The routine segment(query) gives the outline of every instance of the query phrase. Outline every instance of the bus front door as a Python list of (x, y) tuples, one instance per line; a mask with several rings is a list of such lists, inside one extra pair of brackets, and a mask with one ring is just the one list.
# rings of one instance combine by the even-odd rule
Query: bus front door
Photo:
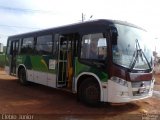
[(57, 35), (59, 36), (55, 38), (55, 44), (54, 48), (55, 47), (57, 52), (55, 53), (59, 53), (57, 55), (57, 87), (65, 87), (71, 90), (72, 89), (72, 85), (74, 76), (74, 57), (73, 57), (76, 52), (75, 52), (77, 48), (76, 45), (77, 47), (77, 38), (78, 34), (74, 33), (73, 34)]
[(56, 44), (57, 50), (57, 54), (58, 52), (57, 57), (57, 87), (62, 87), (66, 86), (66, 80), (67, 82), (66, 73), (67, 58), (67, 47), (66, 40), (64, 40), (64, 37), (60, 36), (59, 36), (56, 43), (57, 45)]
[(16, 58), (18, 54), (19, 42), (17, 39), (16, 41), (12, 41), (11, 46), (11, 70), (10, 71), (12, 75), (15, 75), (16, 73)]

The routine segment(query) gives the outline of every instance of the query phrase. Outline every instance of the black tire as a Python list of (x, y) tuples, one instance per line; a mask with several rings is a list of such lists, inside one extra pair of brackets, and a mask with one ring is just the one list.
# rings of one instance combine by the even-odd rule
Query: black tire
[(99, 106), (100, 104), (100, 88), (98, 83), (95, 79), (91, 78), (88, 78), (84, 80), (80, 85), (78, 91), (78, 99), (84, 103), (90, 106), (95, 107)]
[(25, 86), (28, 85), (28, 81), (26, 79), (26, 72), (24, 68), (21, 68), (18, 73), (18, 76), (20, 84), (25, 85)]

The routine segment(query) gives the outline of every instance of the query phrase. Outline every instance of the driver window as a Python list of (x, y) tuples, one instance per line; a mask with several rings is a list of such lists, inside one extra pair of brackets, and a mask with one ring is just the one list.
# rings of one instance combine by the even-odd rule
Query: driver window
[(82, 38), (81, 54), (81, 58), (84, 59), (88, 59), (101, 60), (105, 60), (107, 56), (107, 43), (106, 38), (103, 37), (103, 33), (95, 33), (97, 34), (92, 34), (84, 35)]

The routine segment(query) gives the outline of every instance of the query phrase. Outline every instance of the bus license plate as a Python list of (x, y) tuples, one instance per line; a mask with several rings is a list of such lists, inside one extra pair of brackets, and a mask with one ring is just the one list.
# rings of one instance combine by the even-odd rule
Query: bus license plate
[(145, 93), (146, 92), (146, 88), (140, 88), (139, 91), (139, 93)]

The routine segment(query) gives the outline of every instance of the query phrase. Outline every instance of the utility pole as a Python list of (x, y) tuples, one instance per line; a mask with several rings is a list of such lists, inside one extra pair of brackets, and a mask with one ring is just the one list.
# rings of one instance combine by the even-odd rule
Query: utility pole
[(85, 18), (84, 14), (82, 12), (82, 22), (84, 22)]
[[(84, 22), (85, 20), (85, 14), (83, 12), (81, 18), (82, 16), (82, 20), (80, 21)], [(93, 16), (94, 15), (91, 15), (88, 20), (90, 20)]]

